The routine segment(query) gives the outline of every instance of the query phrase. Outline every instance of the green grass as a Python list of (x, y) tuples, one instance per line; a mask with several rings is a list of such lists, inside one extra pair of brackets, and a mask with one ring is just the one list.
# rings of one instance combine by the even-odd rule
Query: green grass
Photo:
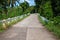
[(51, 32), (55, 35), (56, 35), (57, 38), (60, 38), (60, 29), (57, 24), (57, 26), (56, 27), (52, 21), (48, 21), (48, 23), (45, 23), (45, 20), (44, 22), (40, 16), (38, 16), (39, 21)]
[(23, 18), (19, 19), (21, 18), (17, 18), (17, 20), (11, 21), (8, 25), (7, 21), (5, 25), (6, 25), (6, 28), (4, 28), (2, 24), (4, 23), (0, 23), (0, 32), (3, 32), (10, 27), (12, 27), (12, 25), (16, 24), (16, 23), (21, 21), (25, 18), (29, 16), (28, 14), (27, 16), (23, 16)]

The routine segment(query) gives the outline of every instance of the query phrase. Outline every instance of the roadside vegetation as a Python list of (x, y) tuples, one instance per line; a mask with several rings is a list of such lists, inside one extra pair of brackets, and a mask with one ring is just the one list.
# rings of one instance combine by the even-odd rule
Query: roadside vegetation
[[(25, 1), (22, 3), (19, 2), (20, 0), (0, 0), (0, 29), (2, 31), (2, 29), (6, 29), (2, 27), (2, 25), (6, 25), (7, 28), (8, 28), (8, 25), (10, 26), (10, 25), (14, 24), (20, 20), (21, 20), (21, 17), (22, 19), (29, 15), (30, 13), (39, 13), (39, 19), (41, 23), (46, 26), (46, 27), (49, 31), (53, 32), (53, 34), (55, 34), (58, 37), (60, 38), (60, 0), (34, 0), (36, 5), (35, 6), (29, 6), (29, 3)], [(20, 5), (18, 6), (17, 3)], [(7, 25), (7, 23), (9, 24)], [(7, 22), (8, 19), (8, 22)], [(16, 2), (18, 2), (16, 3)], [(18, 18), (20, 18), (18, 19)], [(11, 22), (10, 22), (11, 21)], [(10, 23), (9, 22), (10, 22)], [(5, 27), (5, 26), (4, 27)]]
[[(46, 28), (58, 37), (60, 38), (60, 1), (58, 0), (35, 0), (36, 4), (36, 9), (39, 14), (39, 19), (42, 24), (46, 26)], [(38, 7), (38, 8), (37, 9), (37, 7)]]
[[(12, 25), (22, 20), (23, 19), (30, 15), (30, 13), (33, 9), (32, 7), (29, 6), (29, 3), (25, 1), (22, 3), (19, 2), (20, 0), (0, 0), (0, 32), (3, 32), (5, 29), (8, 29)], [(16, 3), (16, 2), (18, 2)], [(18, 3), (18, 5), (17, 4)], [(18, 5), (20, 5), (18, 6)]]

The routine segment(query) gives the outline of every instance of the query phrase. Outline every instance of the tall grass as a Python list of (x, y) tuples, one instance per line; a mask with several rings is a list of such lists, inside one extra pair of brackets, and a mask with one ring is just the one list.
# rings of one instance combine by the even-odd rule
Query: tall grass
[[(39, 14), (39, 21), (51, 32), (55, 35), (56, 35), (57, 38), (60, 38), (60, 21), (59, 24), (54, 23), (56, 22), (55, 20), (55, 22), (50, 20), (46, 23), (47, 22), (43, 20)], [(56, 18), (58, 21), (57, 17)], [(59, 18), (59, 20), (60, 20), (60, 19)]]

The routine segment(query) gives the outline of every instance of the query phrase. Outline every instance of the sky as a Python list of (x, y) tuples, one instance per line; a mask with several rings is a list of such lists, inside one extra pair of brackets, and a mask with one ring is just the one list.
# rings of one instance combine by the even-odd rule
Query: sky
[[(36, 5), (35, 4), (34, 0), (25, 0), (26, 1), (28, 2), (30, 6)], [(20, 3), (23, 3), (24, 1), (24, 0), (20, 0)]]

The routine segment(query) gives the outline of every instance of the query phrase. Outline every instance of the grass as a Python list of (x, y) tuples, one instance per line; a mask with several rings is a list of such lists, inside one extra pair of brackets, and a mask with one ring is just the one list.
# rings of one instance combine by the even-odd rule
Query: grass
[(18, 22), (22, 21), (23, 19), (29, 16), (29, 15), (25, 16), (21, 17), (23, 18), (18, 18), (15, 20), (9, 22), (11, 23), (6, 22), (5, 25), (5, 29), (2, 22), (1, 24), (0, 22), (0, 32), (3, 32), (10, 27)]
[(51, 32), (58, 38), (60, 39), (60, 29), (57, 25), (56, 27), (52, 21), (48, 21), (48, 23), (47, 23), (44, 21), (42, 19), (39, 15), (38, 17), (39, 21)]

